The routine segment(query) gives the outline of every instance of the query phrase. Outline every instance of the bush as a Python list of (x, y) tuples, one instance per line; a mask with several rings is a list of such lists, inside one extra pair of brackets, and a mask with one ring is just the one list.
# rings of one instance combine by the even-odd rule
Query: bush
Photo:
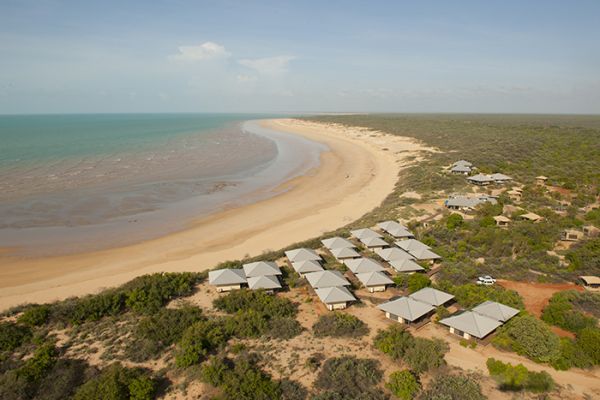
[(434, 378), (425, 392), (420, 395), (418, 400), (485, 400), (485, 396), (482, 394), (480, 385), (476, 380), (468, 376), (460, 374), (462, 375), (441, 375)]
[(417, 273), (412, 273), (414, 274), (409, 275), (407, 284), (409, 293), (413, 293), (419, 290), (431, 285), (431, 280), (426, 275)]
[(281, 394), (281, 400), (303, 400), (307, 398), (308, 392), (306, 388), (297, 382), (287, 379), (285, 379), (280, 382), (279, 387)]
[(228, 313), (235, 313), (239, 311), (243, 311), (252, 310), (257, 312), (270, 318), (279, 317), (295, 317), (297, 311), (296, 307), (290, 300), (280, 297), (268, 294), (261, 290), (253, 291), (243, 289), (229, 293), (225, 296), (217, 298), (213, 303), (214, 307)]
[(216, 320), (199, 321), (190, 326), (183, 334), (179, 344), (176, 356), (176, 365), (179, 367), (188, 367), (192, 365), (200, 363), (207, 355), (211, 351), (226, 343), (230, 336), (230, 332), (226, 328), (224, 320)]
[(509, 363), (504, 363), (489, 357), (486, 363), (489, 373), (499, 384), (501, 390), (507, 390), (514, 391), (527, 390), (539, 393), (549, 391), (553, 389), (555, 384), (551, 376), (546, 371), (538, 372), (531, 372), (526, 367), (521, 364), (514, 366)]
[(194, 323), (198, 321), (202, 318), (202, 314), (199, 308), (189, 306), (179, 309), (162, 309), (152, 316), (146, 317), (139, 322), (133, 334), (134, 339), (128, 346), (126, 350), (130, 360), (138, 362), (159, 357), (162, 350), (180, 340), (185, 330)]
[(530, 315), (522, 315), (514, 318), (498, 330), (498, 333), (493, 342), (501, 347), (508, 345), (512, 350), (533, 360), (539, 362), (554, 362), (560, 355), (560, 341), (557, 335), (551, 331), (548, 325), (534, 317)]
[(385, 386), (391, 391), (393, 395), (403, 400), (410, 400), (415, 398), (421, 387), (418, 379), (410, 370), (394, 371), (390, 376), (388, 381)]
[(28, 327), (20, 325), (10, 322), (0, 322), (0, 351), (12, 351), (31, 339), (32, 335), (31, 331)]
[(17, 322), (27, 325), (32, 326), (40, 326), (45, 324), (48, 320), (50, 313), (50, 307), (47, 305), (34, 305), (24, 311), (22, 315), (18, 318)]
[(598, 323), (597, 319), (586, 315), (580, 311), (574, 309), (573, 302), (579, 297), (577, 292), (573, 291), (556, 292), (550, 300), (548, 305), (544, 309), (541, 319), (548, 323), (576, 333), (587, 327), (595, 327)]
[(75, 393), (74, 400), (94, 400), (98, 399), (111, 400), (149, 400), (154, 398), (156, 390), (156, 384), (143, 369), (135, 368), (132, 369), (124, 367), (121, 364), (117, 363), (107, 367), (97, 376), (91, 379), (81, 386)]
[(560, 356), (552, 362), (552, 366), (556, 369), (561, 370), (567, 370), (572, 367), (585, 368), (593, 367), (594, 363), (588, 354), (579, 346), (575, 344), (575, 341), (568, 338), (560, 338)]
[(384, 397), (376, 387), (380, 381), (383, 375), (376, 360), (370, 359), (359, 359), (355, 357), (347, 356), (343, 357), (328, 359), (324, 364), (316, 379), (314, 386), (319, 389), (329, 393), (327, 398), (346, 399), (378, 399)]
[(312, 328), (315, 336), (320, 337), (328, 336), (337, 337), (360, 337), (368, 334), (369, 330), (367, 325), (363, 321), (352, 315), (339, 312), (335, 312), (321, 316)]
[(600, 329), (595, 327), (589, 327), (581, 330), (577, 336), (576, 341), (576, 345), (581, 349), (583, 353), (587, 355), (595, 365), (600, 365)]
[(455, 296), (455, 298), (458, 304), (465, 308), (470, 308), (489, 300), (498, 302), (508, 306), (523, 310), (524, 306), (523, 299), (516, 291), (508, 290), (498, 286), (486, 286), (473, 284), (469, 283), (464, 285), (456, 286), (451, 286), (446, 289)]
[(389, 327), (385, 330), (380, 330), (374, 339), (374, 346), (379, 350), (386, 354), (395, 360), (400, 359), (404, 356), (408, 348), (412, 346), (414, 342), (413, 336), (402, 326), (395, 324)]
[(404, 360), (415, 373), (419, 374), (444, 365), (444, 355), (449, 349), (447, 343), (439, 339), (430, 340), (423, 338), (414, 338), (412, 345), (405, 350)]
[(269, 336), (273, 338), (286, 339), (290, 339), (300, 334), (303, 329), (299, 322), (295, 318), (289, 317), (278, 317), (273, 319), (269, 323)]
[(462, 226), (464, 224), (464, 220), (462, 216), (461, 215), (456, 213), (451, 213), (446, 220), (446, 225), (447, 229), (452, 230)]

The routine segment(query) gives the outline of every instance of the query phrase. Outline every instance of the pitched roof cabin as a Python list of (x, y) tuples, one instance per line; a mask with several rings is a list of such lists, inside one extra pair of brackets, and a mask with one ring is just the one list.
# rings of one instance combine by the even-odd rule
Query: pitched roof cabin
[(298, 248), (300, 249), (295, 249), (284, 252), (286, 256), (291, 263), (303, 261), (307, 261), (311, 260), (316, 261), (320, 261), (322, 260), (321, 256), (316, 253), (313, 249), (303, 248)]
[(356, 301), (356, 299), (348, 289), (344, 287), (328, 287), (326, 288), (320, 288), (315, 290), (315, 292), (322, 302), (326, 305), (327, 309), (331, 311), (341, 309), (345, 309), (349, 302)]
[(561, 232), (561, 241), (569, 241), (573, 242), (578, 241), (584, 238), (584, 232), (582, 231), (577, 230), (573, 229), (566, 229)]
[(432, 313), (435, 307), (429, 304), (407, 297), (402, 297), (380, 304), (377, 308), (385, 312), (386, 318), (405, 324), (415, 323), (424, 318)]
[(374, 271), (372, 272), (359, 273), (355, 276), (367, 290), (372, 293), (375, 292), (381, 292), (386, 290), (387, 286), (392, 284), (395, 282), (386, 275), (386, 274), (380, 271)]
[(510, 224), (511, 220), (507, 217), (502, 215), (497, 215), (499, 216), (494, 216), (493, 218), (497, 226), (502, 227), (506, 227)]
[(583, 285), (586, 289), (595, 291), (596, 290), (600, 290), (600, 277), (596, 276), (579, 276), (580, 280), (582, 281)]
[(245, 274), (243, 269), (221, 269), (219, 270), (209, 271), (209, 284), (215, 286), (216, 286), (218, 292), (224, 292), (233, 290), (240, 289), (242, 284), (247, 284), (247, 278)]

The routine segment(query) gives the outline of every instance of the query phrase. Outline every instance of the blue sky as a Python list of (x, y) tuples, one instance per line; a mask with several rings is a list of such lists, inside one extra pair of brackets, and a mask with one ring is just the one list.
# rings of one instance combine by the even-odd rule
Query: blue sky
[(600, 1), (481, 1), (293, 1), (119, 1), (1, 0), (0, 5), (0, 113), (123, 112), (309, 112), (313, 111), (587, 113), (600, 113)]

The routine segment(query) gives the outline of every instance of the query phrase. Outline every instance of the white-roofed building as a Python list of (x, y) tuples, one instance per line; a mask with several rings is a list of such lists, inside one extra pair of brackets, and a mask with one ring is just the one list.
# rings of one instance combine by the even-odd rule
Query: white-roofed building
[(417, 301), (408, 297), (400, 297), (400, 298), (381, 304), (376, 308), (378, 308), (384, 311), (387, 318), (402, 323), (414, 323), (425, 317), (432, 312), (435, 308), (428, 304)]
[(349, 302), (356, 301), (356, 299), (349, 290), (344, 287), (329, 287), (325, 288), (320, 288), (315, 290), (316, 294), (320, 299), (327, 307), (331, 311), (341, 309), (345, 309)]
[(304, 276), (308, 281), (311, 286), (315, 289), (330, 287), (335, 287), (350, 286), (350, 282), (338, 271), (324, 270), (326, 271), (315, 272), (309, 273)]
[(390, 246), (387, 242), (380, 237), (368, 237), (366, 238), (359, 239), (363, 245), (370, 249), (378, 249)]
[(370, 272), (360, 273), (356, 274), (356, 277), (369, 292), (381, 292), (386, 290), (387, 285), (390, 285), (394, 283), (386, 274), (380, 271)]
[(219, 270), (209, 271), (209, 284), (215, 286), (216, 286), (218, 292), (224, 292), (233, 290), (240, 289), (242, 284), (247, 284), (247, 279), (243, 269), (221, 269)]
[(318, 261), (322, 260), (321, 256), (316, 253), (313, 249), (303, 248), (298, 248), (300, 249), (295, 249), (284, 252), (286, 256), (291, 263), (296, 262), (312, 260), (314, 261)]
[(419, 241), (415, 239), (406, 239), (408, 240), (404, 240), (396, 241), (394, 244), (400, 248), (408, 252), (421, 249), (430, 249), (430, 247)]
[(412, 259), (400, 259), (398, 260), (392, 260), (388, 262), (392, 268), (398, 272), (403, 273), (407, 273), (422, 272), (426, 270)]
[(352, 230), (351, 235), (357, 239), (373, 238), (374, 237), (379, 238), (383, 237), (380, 234), (368, 228), (363, 229)]
[(370, 258), (366, 258), (362, 257), (357, 259), (345, 260), (344, 263), (352, 273), (356, 274), (361, 273), (381, 271), (385, 270), (381, 264), (374, 260)]
[(303, 278), (307, 273), (323, 271), (324, 269), (318, 261), (312, 260), (304, 260), (306, 261), (292, 262), (292, 266), (297, 273)]
[(409, 296), (415, 300), (420, 301), (424, 303), (429, 304), (435, 307), (441, 306), (445, 304), (454, 298), (454, 296), (450, 294), (430, 287), (426, 287), (414, 293)]
[(519, 310), (514, 308), (497, 302), (491, 301), (486, 301), (473, 308), (472, 311), (490, 318), (492, 318), (501, 322), (506, 322), (512, 318), (520, 312)]
[(331, 250), (341, 248), (354, 248), (355, 246), (353, 243), (348, 240), (344, 238), (338, 237), (332, 237), (334, 238), (330, 238), (322, 240), (321, 242), (327, 249)]
[(342, 261), (349, 259), (356, 259), (361, 257), (361, 256), (354, 248), (346, 247), (342, 247), (340, 248), (336, 248), (328, 250), (331, 252), (331, 253), (337, 260)]
[(254, 290), (263, 289), (266, 291), (271, 292), (277, 289), (281, 289), (281, 284), (277, 276), (273, 275), (267, 275), (261, 276), (251, 277), (247, 279), (249, 289)]
[(280, 269), (275, 262), (257, 261), (259, 262), (248, 263), (243, 265), (243, 269), (247, 278), (254, 277), (262, 276), (281, 275), (282, 273)]
[(451, 333), (458, 335), (468, 340), (474, 337), (479, 339), (483, 339), (502, 325), (502, 322), (477, 313), (472, 311), (466, 311), (459, 314), (440, 320), (439, 323), (448, 326)]
[(375, 252), (376, 254), (386, 261), (406, 259), (415, 259), (415, 257), (403, 250), (399, 248), (395, 247), (389, 247), (391, 248), (376, 249)]
[(429, 249), (424, 248), (422, 249), (421, 249), (410, 251), (410, 254), (414, 256), (416, 260), (423, 261), (427, 261), (431, 263), (432, 264), (441, 259), (441, 256), (436, 253), (435, 253)]

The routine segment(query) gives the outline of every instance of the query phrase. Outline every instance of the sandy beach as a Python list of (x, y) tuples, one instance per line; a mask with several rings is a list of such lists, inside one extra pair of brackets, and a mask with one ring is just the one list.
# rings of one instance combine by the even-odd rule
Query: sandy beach
[(328, 145), (329, 151), (322, 153), (319, 167), (300, 177), (287, 182), (276, 190), (284, 193), (256, 203), (224, 211), (191, 223), (188, 229), (159, 238), (132, 245), (94, 252), (39, 258), (18, 258), (0, 253), (0, 310), (23, 303), (42, 303), (90, 293), (121, 284), (142, 274), (166, 271), (201, 271), (211, 268), (219, 262), (258, 255), (265, 251), (278, 249), (340, 227), (358, 218), (380, 204), (393, 189), (400, 170), (409, 156), (415, 156), (429, 150), (410, 139), (362, 129), (320, 124), (290, 119), (278, 119), (261, 121), (265, 127), (301, 136)]

